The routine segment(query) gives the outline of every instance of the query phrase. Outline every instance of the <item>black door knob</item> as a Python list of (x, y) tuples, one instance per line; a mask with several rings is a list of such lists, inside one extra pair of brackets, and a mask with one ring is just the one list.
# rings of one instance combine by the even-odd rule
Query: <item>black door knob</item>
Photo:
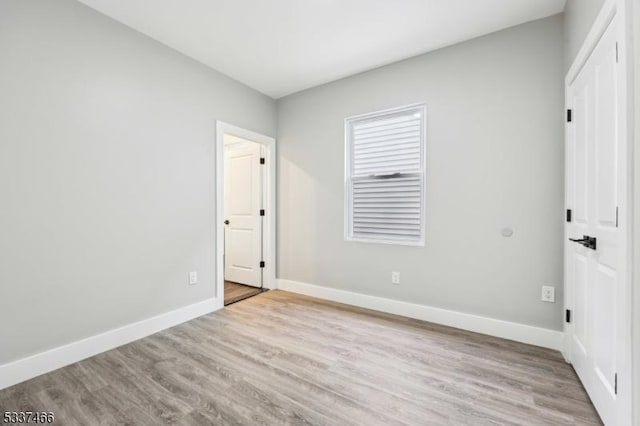
[(224, 223), (225, 225), (229, 225), (230, 221), (229, 223), (229, 220), (225, 220)]
[(570, 241), (578, 243), (586, 247), (591, 249), (596, 250), (597, 245), (596, 243), (596, 239), (597, 238), (586, 235), (584, 235), (582, 239), (575, 239), (569, 238)]

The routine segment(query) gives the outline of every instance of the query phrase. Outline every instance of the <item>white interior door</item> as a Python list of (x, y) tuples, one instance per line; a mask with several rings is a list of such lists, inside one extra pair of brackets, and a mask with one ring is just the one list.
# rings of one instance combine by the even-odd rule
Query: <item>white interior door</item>
[[(587, 62), (567, 91), (567, 102), (572, 111), (567, 130), (567, 208), (571, 210), (571, 220), (566, 223), (566, 250), (567, 308), (571, 310), (571, 324), (567, 329), (570, 340), (571, 361), (602, 419), (608, 425), (618, 425), (617, 391), (623, 348), (624, 297), (626, 274), (626, 228), (623, 215), (626, 198), (626, 152), (619, 111), (621, 111), (620, 72), (617, 49), (617, 27), (614, 20), (603, 35)], [(569, 238), (583, 241), (573, 242)]]
[(259, 212), (262, 207), (262, 175), (260, 165), (261, 147), (258, 143), (248, 142), (225, 146), (224, 206), (225, 226), (225, 280), (257, 287), (262, 285), (262, 269), (260, 265), (262, 258), (262, 217)]

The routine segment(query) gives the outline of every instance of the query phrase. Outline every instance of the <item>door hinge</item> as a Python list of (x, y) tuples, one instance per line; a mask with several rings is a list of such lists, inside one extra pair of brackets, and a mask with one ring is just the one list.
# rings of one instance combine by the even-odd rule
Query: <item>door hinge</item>
[(615, 46), (616, 48), (615, 54), (616, 52), (616, 63), (619, 63), (619, 44), (617, 41)]
[(566, 212), (566, 222), (571, 222), (572, 220), (572, 211), (571, 209), (567, 209)]
[(265, 211), (264, 209), (260, 209), (259, 214), (261, 216), (265, 216)]
[(265, 159), (266, 158), (262, 157), (260, 159), (260, 164), (263, 165), (265, 164)]
[(567, 109), (567, 122), (572, 122), (572, 109)]
[(614, 392), (617, 396), (618, 382), (618, 375), (619, 374), (615, 373), (614, 378)]
[(571, 323), (571, 311), (570, 309), (566, 309), (565, 314), (565, 319), (566, 323)]
[(264, 261), (260, 261), (260, 268), (264, 268), (265, 267), (265, 263)]
[(619, 225), (619, 208), (617, 205), (616, 210), (616, 217), (615, 221), (616, 225), (616, 229)]

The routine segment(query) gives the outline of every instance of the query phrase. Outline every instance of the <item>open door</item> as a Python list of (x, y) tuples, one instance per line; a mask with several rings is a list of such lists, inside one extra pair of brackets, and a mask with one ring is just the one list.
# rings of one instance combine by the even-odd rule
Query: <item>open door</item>
[(262, 217), (260, 212), (262, 208), (263, 181), (260, 162), (261, 158), (261, 144), (245, 141), (225, 145), (224, 184), (224, 219), (225, 227), (224, 280), (256, 287), (262, 287)]
[(566, 298), (568, 347), (572, 364), (605, 424), (610, 425), (624, 424), (618, 416), (623, 411), (619, 405), (619, 382), (625, 373), (625, 353), (628, 344), (625, 332), (627, 317), (625, 303), (627, 256), (627, 226), (625, 214), (627, 183), (627, 159), (623, 113), (625, 114), (623, 86), (624, 72), (619, 62), (617, 21), (614, 17), (582, 68), (567, 89), (568, 114), (566, 163), (567, 177), (567, 213), (565, 253)]

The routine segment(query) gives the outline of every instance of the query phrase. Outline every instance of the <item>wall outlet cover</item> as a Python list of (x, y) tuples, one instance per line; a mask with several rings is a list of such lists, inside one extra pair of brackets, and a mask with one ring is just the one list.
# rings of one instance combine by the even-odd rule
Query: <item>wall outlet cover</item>
[(401, 284), (400, 283), (400, 273), (398, 272), (392, 272), (391, 276), (391, 280), (392, 284), (397, 285)]
[(189, 283), (190, 285), (194, 285), (197, 284), (198, 280), (197, 273), (193, 271), (189, 273)]
[(542, 289), (541, 300), (547, 302), (555, 302), (555, 287), (551, 286), (543, 286)]

